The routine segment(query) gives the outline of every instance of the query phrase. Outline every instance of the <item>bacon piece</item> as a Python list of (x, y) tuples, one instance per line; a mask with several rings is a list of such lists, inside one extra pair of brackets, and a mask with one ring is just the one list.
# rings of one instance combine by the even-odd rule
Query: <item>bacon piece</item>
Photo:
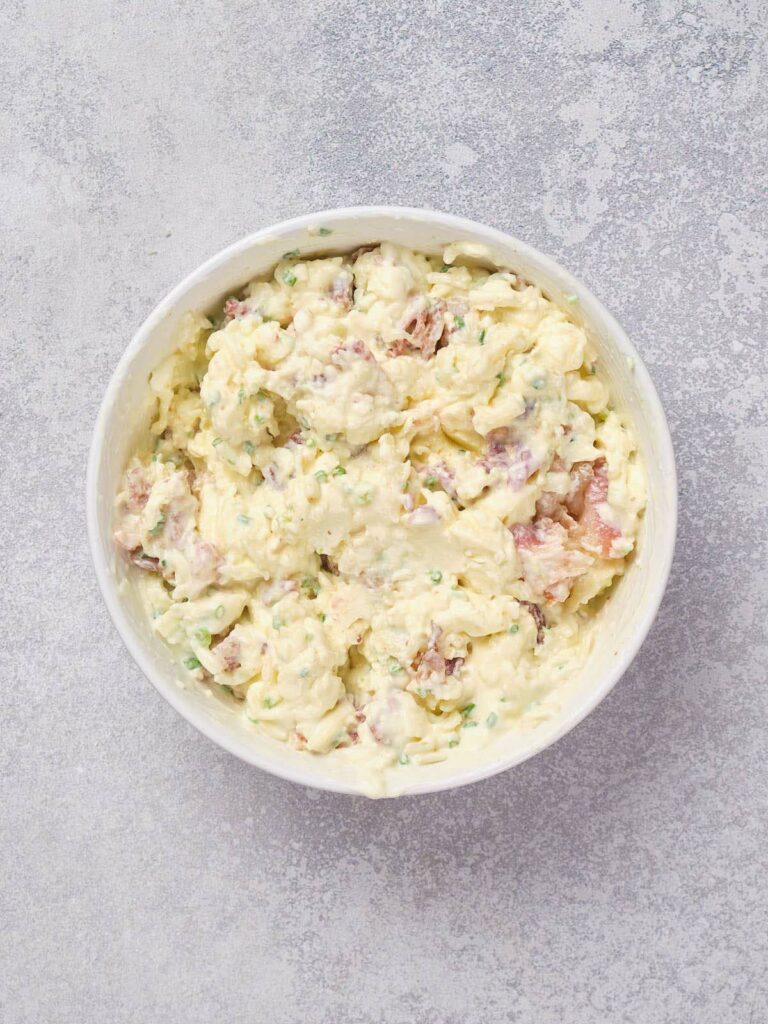
[(223, 312), (225, 317), (231, 319), (238, 318), (249, 314), (250, 310), (246, 302), (234, 298), (230, 298), (224, 303)]
[(330, 292), (332, 300), (346, 310), (351, 309), (353, 298), (353, 279), (350, 271), (342, 271), (333, 279)]
[(533, 619), (536, 626), (537, 633), (536, 640), (537, 644), (543, 643), (545, 634), (546, 622), (543, 612), (540, 606), (533, 602), (525, 601), (521, 601), (520, 604), (527, 609)]
[(564, 527), (548, 518), (541, 518), (530, 524), (516, 524), (511, 527), (516, 546), (520, 553), (524, 576), (532, 591), (553, 602), (563, 601), (567, 598), (573, 579), (586, 571), (592, 563), (591, 555), (567, 547), (569, 536)]
[(322, 569), (333, 575), (339, 575), (339, 571), (337, 563), (326, 554), (322, 553), (320, 555), (320, 561)]
[(458, 674), (465, 661), (463, 657), (447, 659), (439, 648), (439, 642), (443, 632), (440, 626), (433, 622), (425, 649), (417, 653), (411, 665), (411, 670), (419, 684), (426, 687), (430, 684), (439, 683), (444, 683), (448, 677)]
[(127, 511), (134, 513), (140, 512), (146, 504), (151, 492), (151, 485), (147, 479), (141, 467), (134, 467), (127, 472), (126, 480), (128, 495), (126, 506)]
[(613, 542), (621, 536), (621, 530), (604, 520), (600, 514), (600, 506), (607, 502), (608, 488), (607, 464), (603, 458), (593, 463), (593, 472), (584, 489), (583, 498), (583, 509), (578, 522), (578, 534), (584, 547), (600, 553), (604, 557), (610, 557)]
[(423, 299), (418, 299), (406, 312), (402, 326), (408, 337), (404, 339), (397, 339), (390, 344), (388, 350), (391, 355), (420, 354), (423, 359), (428, 360), (433, 357), (444, 332), (446, 305), (441, 299), (429, 305), (424, 305)]
[(572, 517), (578, 519), (583, 513), (586, 494), (588, 487), (594, 476), (595, 466), (592, 462), (575, 463), (571, 471), (571, 488), (563, 501)]
[(233, 672), (241, 666), (240, 657), (241, 649), (239, 639), (230, 633), (226, 638), (219, 642), (213, 649), (221, 661), (225, 671), (229, 672)]
[(510, 428), (502, 427), (489, 432), (486, 438), (488, 449), (486, 455), (478, 462), (489, 474), (493, 469), (506, 470), (508, 486), (515, 491), (520, 490), (540, 465), (540, 461), (533, 456), (532, 452), (518, 441)]
[(139, 568), (148, 572), (159, 573), (161, 572), (159, 559), (146, 554), (140, 549), (130, 553), (130, 561)]

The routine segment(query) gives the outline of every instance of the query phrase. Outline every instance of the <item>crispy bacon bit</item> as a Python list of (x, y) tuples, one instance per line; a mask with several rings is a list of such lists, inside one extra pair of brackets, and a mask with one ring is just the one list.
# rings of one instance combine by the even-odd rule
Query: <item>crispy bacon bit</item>
[(593, 472), (584, 490), (582, 514), (579, 518), (578, 532), (581, 537), (583, 546), (590, 550), (598, 551), (603, 557), (610, 557), (613, 542), (621, 536), (621, 530), (607, 522), (600, 515), (600, 506), (607, 502), (608, 490), (607, 462), (601, 458), (593, 464)]
[(405, 337), (400, 337), (389, 343), (387, 350), (388, 355), (394, 357), (398, 357), (406, 355), (416, 355), (419, 351), (418, 347), (410, 340)]
[(145, 476), (142, 468), (138, 467), (134, 467), (128, 472), (126, 480), (127, 484), (128, 496), (126, 507), (129, 512), (136, 513), (140, 511), (147, 503), (151, 490), (151, 486)]
[(355, 713), (355, 717), (357, 721), (361, 723), (366, 721), (366, 716), (364, 710), (361, 708), (356, 708)]
[(305, 750), (307, 743), (307, 739), (305, 735), (297, 729), (294, 729), (290, 734), (287, 742), (293, 749), (300, 750)]
[(545, 634), (546, 622), (543, 612), (539, 605), (533, 602), (525, 601), (521, 601), (520, 604), (527, 609), (534, 621), (537, 631), (536, 640), (537, 644), (543, 643)]
[(388, 351), (393, 356), (420, 353), (423, 359), (428, 360), (433, 357), (444, 332), (446, 306), (442, 299), (426, 306), (421, 298), (406, 312), (401, 328), (409, 335), (406, 339), (398, 339), (390, 344)]
[(334, 575), (339, 575), (339, 571), (337, 563), (326, 554), (322, 553), (320, 555), (320, 562), (323, 570)]
[(146, 554), (140, 549), (130, 553), (130, 559), (132, 563), (141, 569), (149, 572), (160, 573), (160, 559), (153, 557)]
[(445, 682), (446, 678), (458, 674), (465, 660), (463, 657), (447, 659), (439, 649), (439, 642), (442, 635), (442, 628), (433, 621), (425, 649), (417, 653), (411, 665), (411, 670), (416, 680), (423, 686), (436, 682)]
[(231, 319), (247, 315), (250, 311), (246, 303), (235, 298), (230, 298), (224, 303), (223, 312), (225, 317)]
[(596, 464), (590, 462), (576, 463), (571, 470), (571, 487), (564, 501), (569, 513), (577, 520), (583, 513), (586, 494), (589, 485), (594, 475)]
[(241, 666), (240, 658), (241, 650), (240, 642), (233, 634), (229, 634), (226, 638), (217, 644), (213, 649), (222, 662), (225, 671), (229, 672), (233, 672)]
[(353, 280), (350, 271), (343, 271), (336, 276), (333, 280), (330, 293), (332, 300), (346, 310), (351, 309), (353, 298)]
[(297, 428), (287, 439), (286, 444), (291, 444), (300, 445), (305, 443), (301, 430)]
[(286, 485), (280, 481), (276, 468), (273, 464), (269, 464), (264, 468), (263, 473), (264, 478), (267, 480), (273, 489), (280, 491), (284, 490)]
[(489, 474), (493, 469), (506, 470), (508, 484), (512, 490), (519, 491), (540, 465), (540, 461), (534, 457), (530, 450), (519, 442), (510, 428), (504, 427), (491, 431), (487, 436), (488, 451), (478, 462)]
[(356, 340), (337, 345), (330, 351), (330, 358), (332, 363), (342, 368), (350, 363), (354, 359), (360, 358), (368, 362), (374, 362), (374, 357), (370, 350), (364, 341), (357, 339)]
[(516, 546), (520, 552), (524, 576), (534, 594), (543, 596), (554, 603), (567, 599), (573, 579), (585, 572), (592, 562), (591, 556), (582, 551), (572, 549), (567, 546), (569, 535), (564, 527), (548, 518), (541, 518), (528, 525), (516, 524), (511, 527)]

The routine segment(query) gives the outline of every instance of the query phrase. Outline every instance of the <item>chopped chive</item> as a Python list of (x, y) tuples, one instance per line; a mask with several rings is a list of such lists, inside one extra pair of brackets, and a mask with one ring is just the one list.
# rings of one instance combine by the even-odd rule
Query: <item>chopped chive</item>
[(315, 478), (320, 482), (326, 482), (328, 479), (328, 473), (323, 470), (319, 470), (314, 473)]
[(203, 626), (195, 630), (194, 635), (200, 644), (206, 648), (210, 646), (211, 642), (211, 634), (209, 630)]
[(465, 319), (461, 316), (454, 316), (454, 327), (457, 329), (461, 329), (465, 327)]
[(404, 670), (403, 666), (393, 657), (390, 657), (389, 662), (389, 674), (394, 676), (399, 674), (403, 672)]
[(498, 720), (498, 715), (492, 711), (487, 717), (485, 723), (488, 728), (493, 728), (496, 724)]
[(357, 500), (359, 504), (365, 505), (370, 503), (372, 498), (372, 493), (369, 491), (363, 491), (357, 496)]
[(541, 390), (545, 386), (545, 382), (542, 378), (538, 378), (532, 382), (532, 386), (537, 390)]
[(508, 633), (513, 635), (519, 633), (519, 624), (513, 622), (508, 628)]
[(236, 516), (238, 522), (242, 525), (249, 525), (253, 521), (252, 518), (244, 514), (241, 513)]
[(320, 587), (319, 580), (313, 576), (306, 576), (301, 582), (301, 588), (307, 592), (310, 597), (314, 598), (318, 595)]
[(246, 394), (245, 388), (241, 387), (238, 391), (237, 395), (238, 399), (238, 404), (243, 404)]
[(332, 472), (332, 476), (336, 477), (346, 475), (346, 470), (343, 466), (339, 465)]
[(428, 489), (432, 490), (436, 488), (438, 484), (438, 479), (436, 476), (429, 474), (425, 479), (425, 485)]
[(503, 385), (505, 381), (505, 373), (501, 372), (495, 375), (495, 379), (498, 381), (499, 385)]
[(433, 570), (430, 574), (430, 578), (433, 583), (438, 584), (442, 581), (443, 576), (441, 571), (437, 570)]
[(480, 332), (479, 339), (479, 343), (481, 346), (484, 345), (487, 331), (485, 328)]
[(284, 282), (291, 287), (295, 285), (297, 281), (296, 275), (290, 270), (283, 271), (282, 278)]
[(275, 630), (279, 630), (284, 624), (284, 622), (279, 616), (275, 615), (272, 620), (272, 625)]
[(222, 690), (226, 691), (230, 696), (234, 696), (234, 691), (232, 687), (228, 684), (219, 684)]
[(254, 445), (251, 441), (247, 440), (243, 443), (243, 447), (250, 455), (255, 451)]
[(254, 422), (258, 425), (260, 425), (264, 423), (264, 418), (261, 414), (255, 413), (253, 417)]
[(448, 748), (453, 748), (459, 745), (459, 740), (457, 739), (451, 739), (448, 743)]
[(466, 717), (467, 715), (471, 714), (472, 710), (476, 707), (476, 703), (469, 703), (461, 710), (461, 714)]
[(439, 270), (439, 273), (445, 273), (450, 269), (451, 269), (449, 265), (445, 264), (443, 264)]
[(263, 701), (263, 706), (269, 709), (273, 708), (277, 702), (270, 697), (266, 697)]
[(319, 613), (318, 617), (321, 622), (325, 623), (327, 617), (325, 613)]
[(478, 726), (478, 722), (471, 720), (465, 720), (462, 724), (462, 728), (473, 728)]
[(408, 765), (410, 762), (410, 757), (402, 751), (398, 759), (398, 763), (401, 765)]
[(332, 230), (325, 227), (321, 227), (317, 229), (317, 235), (322, 237), (326, 237), (332, 234)]
[(573, 304), (578, 303), (579, 299), (578, 295), (573, 294), (569, 294), (564, 297), (568, 303)]
[(217, 437), (213, 439), (212, 444), (215, 448), (223, 443), (223, 439), (221, 437)]
[(596, 364), (592, 364), (588, 369), (588, 373), (591, 375), (595, 375), (597, 371), (597, 369)]
[(198, 658), (194, 656), (190, 656), (184, 660), (184, 664), (187, 669), (193, 670), (199, 667), (201, 663)]
[(219, 604), (216, 608), (214, 612), (215, 619), (220, 619), (224, 616), (225, 612), (225, 608), (223, 604)]
[(297, 259), (300, 255), (299, 249), (294, 249), (284, 253), (281, 259), (289, 260), (293, 259)]

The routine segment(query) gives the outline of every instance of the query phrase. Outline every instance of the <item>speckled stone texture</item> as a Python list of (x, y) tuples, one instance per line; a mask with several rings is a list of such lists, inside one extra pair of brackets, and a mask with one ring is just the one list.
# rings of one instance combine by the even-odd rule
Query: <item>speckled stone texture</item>
[[(330, 0), (141, 3), (8, 0), (2, 7), (2, 433), (0, 497), (3, 582), (0, 1017), (5, 1024), (490, 1024), (764, 1024), (768, 1019), (767, 531), (766, 328), (766, 9), (761, 0), (393, 2)], [(679, 460), (682, 516), (674, 573), (659, 619), (633, 667), (602, 707), (555, 747), (507, 774), (458, 792), (395, 802), (372, 802), (304, 791), (236, 762), (198, 734), (165, 705), (124, 653), (96, 589), (84, 535), (84, 471), (93, 420), (107, 380), (134, 329), (167, 290), (205, 258), (252, 229), (316, 208), (377, 202), (432, 206), (495, 224), (555, 256), (583, 277), (617, 315), (645, 358), (667, 408)]]

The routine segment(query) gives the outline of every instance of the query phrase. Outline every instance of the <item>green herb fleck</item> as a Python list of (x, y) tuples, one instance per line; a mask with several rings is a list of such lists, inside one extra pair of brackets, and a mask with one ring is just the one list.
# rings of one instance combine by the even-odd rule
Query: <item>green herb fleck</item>
[(255, 413), (253, 417), (254, 422), (258, 425), (262, 425), (265, 420), (263, 416), (257, 413)]
[(244, 526), (248, 525), (252, 522), (252, 518), (244, 514), (241, 513), (237, 515), (237, 522)]
[(457, 329), (461, 329), (465, 327), (465, 319), (461, 316), (454, 316), (454, 327)]
[(321, 612), (318, 616), (319, 620), (323, 623), (325, 623), (327, 617), (326, 614)]
[(288, 286), (292, 287), (297, 283), (297, 278), (295, 274), (289, 270), (283, 271), (282, 278), (283, 280)]
[(216, 619), (221, 619), (225, 613), (225, 609), (224, 605), (220, 604), (215, 608), (214, 615)]
[(508, 633), (513, 635), (519, 633), (519, 624), (513, 622), (508, 628)]
[(592, 364), (589, 368), (588, 371), (589, 375), (595, 375), (597, 372), (597, 368), (596, 364)]
[(241, 387), (238, 391), (237, 395), (238, 399), (238, 404), (242, 405), (245, 399), (246, 395), (245, 388)]
[(300, 670), (299, 674), (300, 678), (307, 678), (309, 675), (309, 669), (305, 667)]
[(200, 644), (206, 648), (210, 647), (211, 641), (211, 634), (209, 630), (203, 626), (195, 630), (194, 635)]
[(442, 572), (438, 570), (433, 570), (430, 574), (430, 578), (433, 583), (438, 584), (442, 581)]
[(398, 763), (401, 765), (408, 765), (410, 762), (410, 757), (402, 751), (398, 759)]
[(568, 303), (573, 304), (578, 303), (579, 299), (578, 295), (573, 294), (569, 294), (564, 297)]
[(488, 728), (493, 728), (496, 724), (498, 720), (498, 715), (492, 711), (487, 717), (485, 723)]
[(270, 697), (266, 697), (263, 701), (263, 706), (269, 709), (273, 708), (277, 702)]
[(496, 380), (498, 381), (499, 385), (503, 385), (505, 381), (505, 375), (503, 372), (499, 372), (501, 373), (496, 374)]
[(320, 587), (319, 580), (313, 576), (306, 576), (301, 582), (301, 588), (306, 591), (311, 598), (316, 598), (319, 592)]
[(484, 345), (487, 332), (485, 328), (480, 332), (479, 339), (479, 343), (481, 346)]
[(322, 483), (328, 481), (328, 473), (323, 470), (319, 470), (314, 473), (315, 478)]
[(534, 389), (539, 390), (543, 389), (545, 385), (545, 381), (541, 378), (538, 378), (531, 382)]
[(364, 491), (357, 495), (357, 500), (359, 504), (365, 505), (370, 503), (372, 499), (372, 492), (368, 491)]
[(430, 474), (425, 479), (425, 485), (428, 489), (433, 490), (437, 488), (439, 482), (437, 477)]
[(473, 711), (476, 706), (476, 703), (468, 703), (465, 707), (461, 709), (461, 715), (465, 717), (469, 715)]
[(285, 260), (291, 260), (299, 258), (300, 252), (298, 249), (294, 249), (284, 253), (282, 257)]
[(459, 739), (451, 739), (448, 743), (448, 748), (453, 748), (459, 745)]
[(217, 437), (213, 439), (212, 444), (215, 447), (217, 447), (223, 443), (223, 439), (221, 437)]
[(279, 616), (275, 615), (272, 620), (272, 625), (275, 630), (279, 630), (284, 624), (283, 620)]
[(393, 657), (389, 658), (388, 666), (389, 674), (393, 676), (402, 673), (404, 670), (403, 666)]
[(199, 667), (201, 663), (198, 658), (194, 656), (190, 656), (184, 660), (184, 664), (187, 669), (193, 670)]
[(332, 471), (332, 476), (337, 477), (341, 476), (346, 475), (346, 470), (343, 466), (339, 465)]
[(322, 237), (326, 237), (332, 234), (332, 230), (325, 227), (321, 227), (317, 229), (317, 235)]
[(255, 451), (254, 445), (251, 441), (247, 440), (243, 443), (243, 447), (250, 455)]
[(478, 726), (478, 722), (471, 720), (465, 720), (462, 724), (462, 728), (473, 728)]
[(444, 264), (439, 268), (439, 273), (445, 273), (449, 270), (451, 269), (449, 265), (445, 264)]
[(226, 691), (230, 696), (234, 696), (234, 691), (232, 687), (228, 684), (219, 684), (222, 690)]

